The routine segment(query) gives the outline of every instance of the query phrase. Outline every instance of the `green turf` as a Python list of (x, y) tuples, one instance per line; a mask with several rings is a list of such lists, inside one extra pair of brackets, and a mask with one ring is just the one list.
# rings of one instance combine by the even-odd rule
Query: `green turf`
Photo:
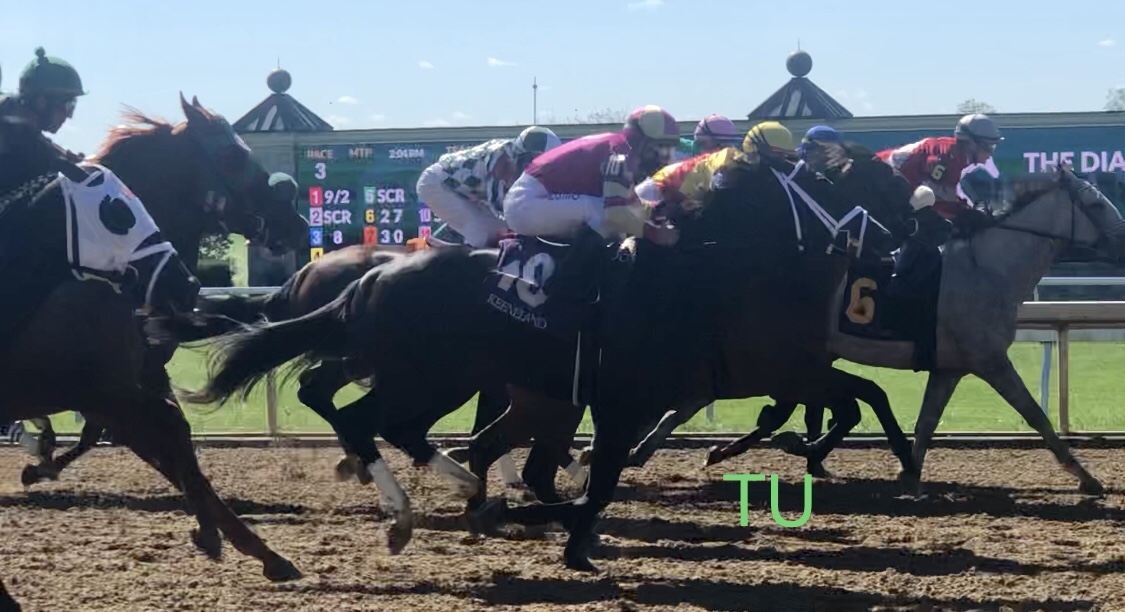
[[(1071, 343), (1071, 386), (1070, 423), (1073, 431), (1125, 430), (1125, 411), (1122, 406), (1125, 388), (1125, 343)], [(938, 431), (1031, 431), (1019, 416), (986, 384), (975, 378), (966, 378), (962, 382), (945, 414)], [(232, 402), (223, 408), (187, 406), (195, 433), (220, 432), (263, 433), (267, 431), (265, 391), (260, 386), (246, 403)], [(925, 374), (878, 369), (840, 362), (844, 369), (877, 381), (887, 392), (900, 423), (908, 433), (912, 430), (925, 385)], [(717, 402), (714, 423), (708, 422), (702, 412), (681, 431), (746, 431), (753, 428), (760, 406), (767, 400), (755, 399)], [(325, 432), (329, 429), (319, 418), (297, 400), (294, 385), (282, 385), (278, 392), (278, 427), (285, 432)], [(199, 388), (205, 380), (205, 357), (201, 351), (181, 349), (169, 367), (175, 385), (189, 389)], [(1042, 348), (1038, 343), (1016, 343), (1009, 352), (1033, 396), (1038, 398)], [(472, 427), (473, 402), (437, 423), (435, 432), (466, 432)], [(1058, 424), (1057, 352), (1049, 406), (1052, 422)], [(864, 406), (864, 417), (858, 431), (877, 432), (882, 431), (874, 417)], [(75, 431), (74, 415), (65, 414), (54, 418), (59, 431)], [(337, 406), (359, 396), (359, 388), (347, 387), (336, 396)], [(786, 427), (796, 429), (802, 423), (799, 413)], [(587, 417), (582, 430), (591, 431)]]

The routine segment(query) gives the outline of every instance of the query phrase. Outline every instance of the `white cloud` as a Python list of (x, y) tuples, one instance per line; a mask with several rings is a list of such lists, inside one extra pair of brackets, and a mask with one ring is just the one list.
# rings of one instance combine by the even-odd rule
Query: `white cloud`
[(461, 111), (455, 111), (452, 113), (452, 117), (457, 120), (462, 120), (469, 119), (471, 116)]
[(430, 119), (422, 122), (423, 127), (447, 127), (451, 125), (451, 123), (444, 119)]
[(489, 67), (495, 67), (514, 66), (516, 63), (505, 61), (497, 58), (491, 57), (487, 57), (487, 63)]
[(418, 62), (418, 66), (423, 69), (433, 69), (434, 65), (428, 61), (424, 60), (422, 60)]
[(645, 10), (656, 9), (664, 4), (663, 0), (641, 0), (636, 2), (631, 2), (626, 5), (629, 10)]
[(1100, 46), (1105, 47), (1111, 47), (1115, 46), (1115, 41), (1112, 39), (1105, 39), (1096, 43)]
[(388, 120), (386, 116), (382, 114), (373, 114), (368, 116), (368, 121), (378, 123)]
[(359, 100), (353, 96), (345, 95), (337, 99), (337, 103), (343, 104), (354, 105), (359, 104)]
[(338, 115), (330, 115), (325, 118), (328, 123), (334, 126), (340, 126), (347, 125), (351, 123), (351, 119), (347, 117)]
[(863, 99), (867, 98), (867, 92), (861, 89), (860, 89), (853, 92), (854, 96), (855, 97), (859, 99)]
[(866, 101), (862, 101), (862, 105), (865, 110), (869, 111), (873, 110), (873, 106), (870, 102)]

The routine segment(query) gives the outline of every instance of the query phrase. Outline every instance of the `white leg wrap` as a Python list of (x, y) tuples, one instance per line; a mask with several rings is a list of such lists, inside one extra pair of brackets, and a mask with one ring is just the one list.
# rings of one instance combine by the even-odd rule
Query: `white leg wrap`
[(588, 476), (587, 470), (576, 461), (572, 461), (565, 469), (565, 470), (572, 480), (576, 482), (579, 486), (584, 487)]
[(367, 470), (373, 481), (393, 509), (396, 516), (409, 515), (411, 511), (409, 499), (382, 458), (368, 465)]
[(429, 467), (448, 480), (452, 482), (458, 494), (466, 499), (476, 494), (480, 486), (480, 480), (468, 470), (442, 453), (436, 451), (429, 463)]
[(516, 465), (510, 454), (505, 454), (498, 459), (498, 467), (502, 478), (506, 485), (511, 486), (517, 486), (523, 482), (516, 467)]

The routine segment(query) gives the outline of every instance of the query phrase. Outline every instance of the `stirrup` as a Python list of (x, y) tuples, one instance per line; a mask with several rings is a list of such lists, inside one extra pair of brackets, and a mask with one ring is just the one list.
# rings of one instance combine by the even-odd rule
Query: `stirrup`
[(449, 242), (433, 237), (433, 235), (427, 235), (424, 240), (428, 247), (432, 248), (439, 247), (445, 247), (460, 246), (456, 243)]

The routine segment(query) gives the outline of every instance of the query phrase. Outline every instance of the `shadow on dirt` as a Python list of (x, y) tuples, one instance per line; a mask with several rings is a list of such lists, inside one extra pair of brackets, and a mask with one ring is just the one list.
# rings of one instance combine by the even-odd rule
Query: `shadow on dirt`
[(499, 574), (491, 584), (442, 585), (429, 582), (385, 585), (330, 583), (280, 585), (272, 589), (310, 593), (355, 593), (374, 596), (418, 594), (442, 594), (470, 599), (477, 605), (525, 606), (543, 604), (576, 606), (600, 602), (618, 602), (621, 609), (630, 609), (634, 606), (675, 606), (684, 605), (710, 610), (760, 610), (769, 609), (833, 611), (844, 610), (904, 610), (963, 611), (1009, 607), (1013, 609), (1045, 609), (1061, 611), (1089, 610), (1095, 602), (1079, 600), (976, 600), (965, 598), (947, 600), (891, 596), (865, 591), (855, 591), (832, 587), (810, 587), (786, 582), (750, 585), (704, 580), (679, 580), (656, 582), (642, 582), (634, 588), (620, 586), (616, 580), (607, 578), (595, 580), (535, 579)]
[[(166, 512), (187, 511), (183, 495), (137, 496), (103, 492), (86, 494), (62, 491), (46, 492), (30, 491), (17, 495), (0, 495), (0, 507), (38, 508), (56, 510), (87, 509), (111, 509), (116, 508), (147, 512)], [(292, 504), (266, 504), (238, 498), (223, 497), (223, 501), (238, 515), (294, 514), (299, 515), (308, 511), (304, 506)]]
[(1047, 565), (1022, 563), (1008, 559), (980, 556), (966, 548), (952, 547), (946, 550), (925, 552), (899, 547), (886, 547), (852, 546), (842, 550), (803, 549), (781, 551), (771, 546), (751, 547), (729, 544), (714, 546), (616, 546), (602, 543), (597, 549), (597, 557), (610, 559), (645, 558), (660, 558), (679, 561), (753, 561), (790, 563), (833, 571), (882, 572), (891, 569), (899, 573), (920, 576), (938, 576), (955, 575), (968, 572), (1031, 576), (1049, 572), (1074, 572), (1101, 575), (1119, 574), (1125, 571), (1125, 563), (1119, 561), (1092, 563), (1078, 562)]
[[(1039, 499), (1041, 495), (1064, 496), (1068, 491), (1049, 490), (1039, 493), (1026, 489), (980, 486), (946, 482), (925, 482), (926, 497), (918, 499), (904, 496), (898, 482), (889, 480), (849, 479), (814, 481), (812, 487), (813, 513), (846, 515), (907, 516), (924, 518), (972, 514), (983, 514), (994, 517), (1025, 517), (1051, 521), (1082, 522), (1105, 520), (1125, 521), (1125, 510), (1105, 506), (1098, 500), (1080, 497), (1075, 491), (1075, 504)], [(665, 506), (707, 508), (729, 507), (735, 521), (739, 513), (740, 483), (733, 481), (712, 481), (701, 485), (661, 489), (648, 487), (623, 487), (618, 489), (615, 501), (629, 500)], [(800, 514), (804, 507), (804, 483), (780, 481), (778, 485), (778, 506), (780, 511)], [(771, 494), (769, 482), (750, 482), (746, 487), (749, 508), (769, 510)]]

